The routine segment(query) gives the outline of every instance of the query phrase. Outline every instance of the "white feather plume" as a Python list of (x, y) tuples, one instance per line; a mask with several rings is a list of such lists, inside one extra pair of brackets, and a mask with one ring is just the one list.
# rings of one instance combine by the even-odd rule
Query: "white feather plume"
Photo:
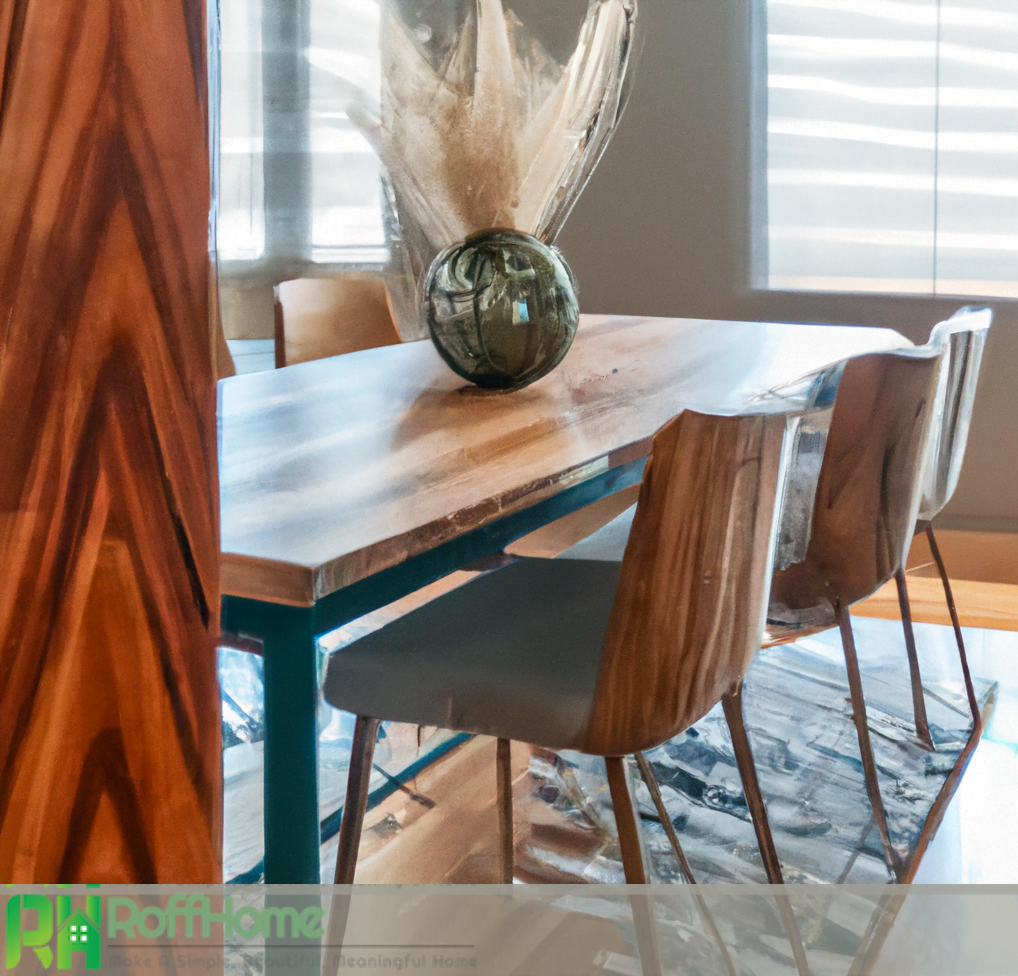
[(626, 74), (630, 67), (637, 0), (591, 0), (574, 54), (563, 68), (552, 59), (498, 0), (473, 0), (474, 9), (442, 64), (434, 68), (412, 32), (389, 4), (383, 4), (381, 105), (378, 117), (365, 104), (350, 107), (351, 118), (368, 131), (388, 172), (401, 210), (410, 209), (429, 250), (435, 251), (478, 232), (495, 227), (516, 229), (546, 240), (553, 239), (598, 160), (619, 118)]

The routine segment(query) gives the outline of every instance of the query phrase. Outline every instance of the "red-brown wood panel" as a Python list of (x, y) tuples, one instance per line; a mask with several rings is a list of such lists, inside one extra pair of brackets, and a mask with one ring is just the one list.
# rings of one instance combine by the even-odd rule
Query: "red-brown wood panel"
[(215, 407), (215, 345), (210, 338), (208, 237), (209, 173), (204, 0), (0, 0), (0, 741), (0, 880), (7, 882), (213, 882), (221, 879), (221, 750), (215, 643), (218, 632), (219, 572)]

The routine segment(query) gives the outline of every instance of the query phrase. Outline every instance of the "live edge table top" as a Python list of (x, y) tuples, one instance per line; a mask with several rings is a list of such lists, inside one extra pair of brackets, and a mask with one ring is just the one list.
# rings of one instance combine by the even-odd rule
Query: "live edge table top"
[(843, 358), (910, 345), (900, 334), (887, 329), (584, 315), (573, 347), (558, 369), (526, 389), (508, 394), (479, 391), (448, 370), (428, 340), (386, 347), (223, 380), (219, 385), (222, 593), (304, 607), (323, 597), (595, 475), (645, 455), (655, 429), (684, 408), (721, 412)]

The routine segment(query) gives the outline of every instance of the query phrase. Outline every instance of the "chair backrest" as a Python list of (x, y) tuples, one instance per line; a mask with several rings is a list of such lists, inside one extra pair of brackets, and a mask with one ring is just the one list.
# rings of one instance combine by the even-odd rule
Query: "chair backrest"
[(749, 405), (780, 401), (797, 404), (802, 412), (798, 419), (792, 421), (788, 468), (784, 483), (775, 552), (774, 570), (782, 569), (804, 558), (809, 542), (817, 484), (833, 412), (834, 403), (846, 361), (840, 360), (812, 373), (753, 398)]
[(787, 461), (787, 412), (719, 417), (685, 411), (663, 427), (655, 436), (623, 560), (610, 623), (605, 639), (590, 720), (577, 748), (596, 754), (621, 756), (662, 743), (706, 714), (745, 672), (761, 643), (773, 557), (778, 495)]
[(925, 521), (934, 518), (949, 501), (957, 486), (968, 437), (983, 352), (993, 313), (991, 309), (965, 307), (933, 329), (929, 344), (946, 352), (930, 434), (931, 442), (923, 478), (919, 518)]
[(400, 343), (401, 339), (395, 325), (384, 282), (380, 276), (366, 273), (350, 272), (330, 277), (297, 279), (276, 285), (276, 367), (280, 367), (366, 349)]
[(835, 602), (846, 607), (872, 594), (903, 565), (917, 517), (918, 491), (943, 358), (942, 350), (924, 346), (862, 356), (847, 361), (839, 384), (820, 470), (808, 546), (803, 559), (773, 574), (769, 618), (780, 623), (819, 626), (833, 624)]

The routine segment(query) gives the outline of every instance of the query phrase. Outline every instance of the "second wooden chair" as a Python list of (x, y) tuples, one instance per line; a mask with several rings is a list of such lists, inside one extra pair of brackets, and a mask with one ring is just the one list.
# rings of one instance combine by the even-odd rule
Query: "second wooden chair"
[[(865, 701), (848, 608), (878, 590), (903, 564), (916, 520), (918, 489), (943, 356), (941, 348), (914, 347), (850, 359), (844, 364), (829, 425), (813, 451), (802, 451), (789, 475), (779, 531), (778, 564), (772, 579), (764, 648), (836, 627), (842, 638), (864, 778), (889, 869), (897, 878), (902, 872), (901, 859), (890, 840), (869, 733)], [(634, 515), (632, 508), (599, 531), (563, 553), (563, 557), (622, 560)], [(761, 840), (761, 853), (770, 883), (782, 883), (783, 878), (765, 815), (757, 820), (769, 834)], [(746, 793), (750, 810), (764, 805), (759, 795)], [(673, 830), (668, 834), (681, 863), (685, 859)], [(648, 785), (657, 802), (652, 770), (647, 766)], [(660, 804), (663, 823), (671, 823)]]

